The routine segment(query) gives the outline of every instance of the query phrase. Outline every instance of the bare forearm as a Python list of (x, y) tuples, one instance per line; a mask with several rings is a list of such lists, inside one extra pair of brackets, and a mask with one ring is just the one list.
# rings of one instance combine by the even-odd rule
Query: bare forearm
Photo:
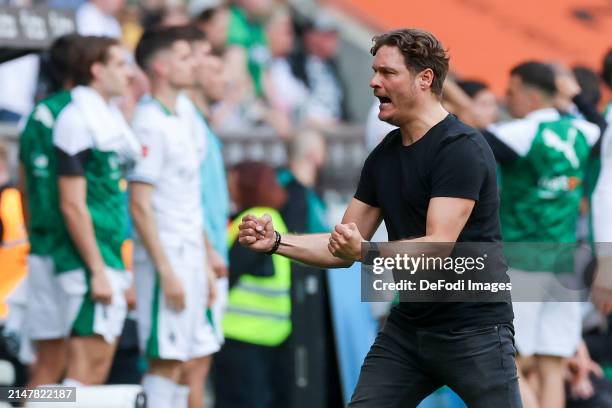
[(330, 235), (329, 233), (315, 234), (300, 235), (282, 234), (281, 243), (276, 253), (305, 264), (320, 268), (341, 268), (351, 266), (353, 262), (343, 260), (332, 255), (329, 251), (328, 246)]
[(158, 272), (162, 275), (169, 270), (169, 263), (162, 246), (152, 208), (136, 205), (138, 206), (132, 206), (131, 211), (134, 223), (142, 243), (146, 250), (149, 254)]
[(102, 273), (104, 269), (105, 265), (96, 241), (95, 233), (90, 214), (85, 204), (80, 204), (72, 203), (72, 204), (62, 204), (62, 213), (70, 236), (75, 246), (81, 257), (92, 274)]

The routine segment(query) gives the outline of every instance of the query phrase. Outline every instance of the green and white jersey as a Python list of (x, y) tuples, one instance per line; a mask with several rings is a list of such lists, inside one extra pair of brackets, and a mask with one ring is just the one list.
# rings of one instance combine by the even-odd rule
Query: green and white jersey
[(56, 167), (56, 159), (53, 142), (53, 129), (57, 118), (60, 113), (71, 101), (71, 95), (69, 91), (60, 91), (45, 99), (36, 105), (29, 117), (25, 127), (20, 136), (19, 145), (19, 158), (25, 172), (30, 220), (28, 235), (32, 254), (44, 256), (52, 253), (56, 237), (62, 235), (63, 225), (59, 209)]
[(513, 162), (502, 164), (502, 191), (500, 211), (503, 240), (508, 242), (576, 242), (576, 224), (583, 185), (584, 174), (591, 147), (599, 138), (599, 127), (583, 120), (560, 116), (557, 110), (550, 108), (532, 112), (526, 118), (492, 126), (489, 130), (502, 142), (516, 152), (519, 158)]
[[(72, 91), (73, 100), (59, 115), (54, 131), (54, 144), (56, 149), (58, 176), (84, 177), (87, 184), (86, 204), (91, 217), (97, 243), (105, 264), (113, 269), (124, 269), (121, 253), (121, 247), (124, 240), (127, 218), (126, 205), (122, 185), (122, 179), (126, 164), (134, 160), (139, 153), (140, 147), (119, 110), (114, 106), (108, 103), (92, 88), (79, 86)], [(69, 237), (65, 238), (53, 254), (57, 272), (61, 273), (77, 269), (86, 269), (80, 255)]]

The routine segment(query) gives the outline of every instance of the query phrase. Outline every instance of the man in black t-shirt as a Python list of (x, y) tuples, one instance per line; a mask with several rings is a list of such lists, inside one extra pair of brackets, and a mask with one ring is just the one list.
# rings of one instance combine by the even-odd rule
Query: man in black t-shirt
[[(372, 50), (374, 75), (370, 84), (380, 102), (379, 118), (400, 128), (387, 135), (365, 161), (356, 195), (349, 205), (340, 224), (329, 234), (281, 235), (276, 232), (269, 217), (246, 216), (240, 227), (239, 243), (256, 251), (281, 254), (301, 262), (326, 268), (347, 266), (361, 259), (361, 244), (369, 239), (384, 218), (390, 240), (409, 243), (450, 242), (484, 242), (495, 243), (500, 241), (499, 206), (494, 157), (482, 135), (445, 111), (440, 101), (449, 59), (440, 42), (430, 33), (413, 29), (402, 29), (376, 36)], [(414, 407), (429, 394), (441, 386), (448, 385), (461, 396), (469, 407), (520, 407), (512, 323), (513, 315), (510, 303), (456, 303), (401, 303), (392, 310), (387, 322), (364, 361), (358, 384), (349, 406), (353, 408)]]

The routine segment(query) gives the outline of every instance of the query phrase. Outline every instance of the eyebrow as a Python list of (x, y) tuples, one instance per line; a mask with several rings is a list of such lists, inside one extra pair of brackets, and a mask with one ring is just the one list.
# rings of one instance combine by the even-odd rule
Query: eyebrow
[(393, 68), (387, 66), (381, 65), (383, 66), (378, 66), (372, 65), (372, 70), (375, 72), (380, 71), (382, 72), (393, 73), (397, 72), (397, 70)]

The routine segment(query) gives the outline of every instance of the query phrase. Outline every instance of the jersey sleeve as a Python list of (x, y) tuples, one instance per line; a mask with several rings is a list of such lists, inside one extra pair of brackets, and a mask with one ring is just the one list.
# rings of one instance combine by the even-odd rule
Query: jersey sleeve
[(85, 166), (90, 157), (93, 146), (93, 141), (91, 133), (88, 128), (82, 115), (73, 107), (68, 107), (61, 113), (56, 122), (53, 134), (53, 138), (57, 159), (57, 168), (58, 176), (83, 176), (85, 172)]
[(580, 119), (575, 119), (571, 121), (575, 127), (583, 133), (587, 141), (588, 145), (592, 147), (596, 144), (599, 139), (601, 131), (601, 128), (597, 125), (588, 121)]
[(537, 131), (538, 124), (536, 122), (528, 120), (517, 120), (504, 123), (491, 125), (487, 130), (489, 134), (493, 136), (504, 145), (513, 151), (520, 157), (526, 156), (530, 149)]
[(475, 201), (479, 199), (481, 188), (488, 174), (488, 168), (482, 148), (467, 135), (461, 135), (454, 140), (442, 146), (434, 160), (431, 178), (431, 197), (446, 197), (470, 199)]
[(164, 135), (160, 132), (150, 128), (136, 128), (135, 132), (141, 144), (142, 148), (141, 154), (137, 161), (135, 166), (128, 176), (128, 181), (138, 182), (142, 182), (154, 185), (159, 181), (163, 169), (165, 150), (165, 144)]
[(379, 201), (376, 192), (376, 182), (374, 172), (375, 150), (366, 160), (363, 166), (358, 186), (354, 196), (357, 200), (374, 207), (379, 207)]

